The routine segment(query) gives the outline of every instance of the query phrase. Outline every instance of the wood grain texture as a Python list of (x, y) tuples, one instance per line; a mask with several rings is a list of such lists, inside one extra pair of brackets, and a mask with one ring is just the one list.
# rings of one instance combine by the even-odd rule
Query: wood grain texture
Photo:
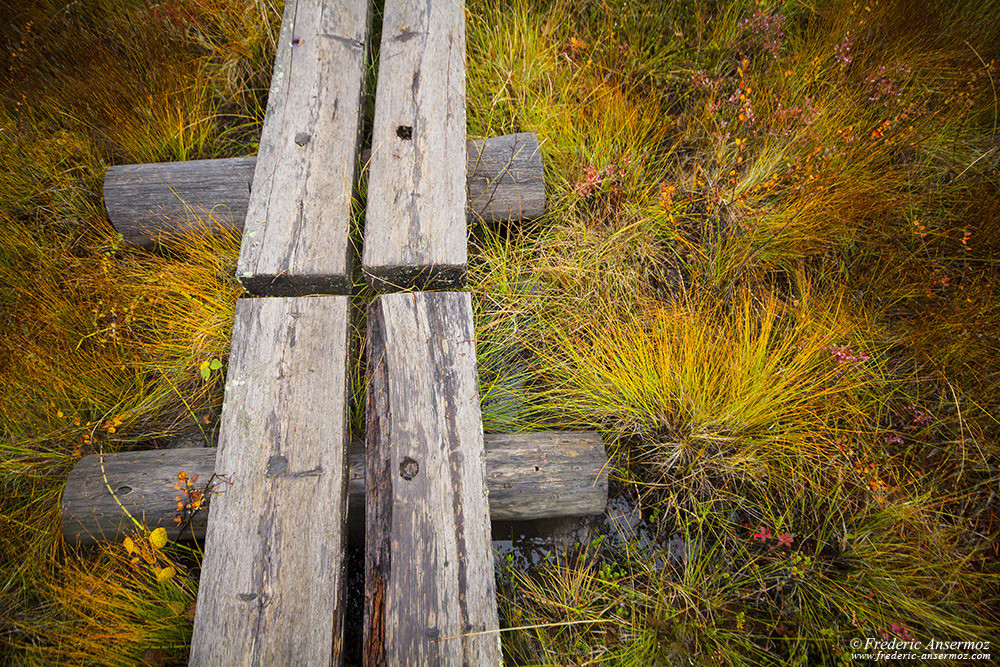
[(148, 246), (158, 242), (169, 243), (170, 237), (189, 229), (226, 227), (242, 230), (245, 221), (256, 156), (237, 158), (113, 166), (106, 171), (103, 188), (105, 205), (111, 222), (128, 243), (138, 246)]
[(491, 518), (505, 521), (587, 515), (604, 513), (608, 497), (608, 460), (601, 437), (595, 432), (552, 432), (486, 435), (487, 483)]
[(242, 299), (237, 302), (216, 466), (229, 482), (211, 502), (190, 659), (192, 665), (326, 664), (339, 661), (342, 623), (342, 579), (347, 491), (347, 366), (348, 296)]
[(368, 282), (381, 289), (452, 287), (463, 285), (467, 274), (466, 188), (465, 29), (464, 0), (386, 0), (384, 12), (369, 173), (363, 266)]
[(544, 171), (538, 137), (533, 133), (517, 133), (469, 143), (467, 170), (468, 212), (470, 220), (499, 221), (537, 218), (544, 213), (545, 201)]
[[(198, 476), (194, 486), (202, 491), (216, 470), (216, 448), (194, 448), (126, 452), (104, 455), (104, 473), (118, 498), (117, 502), (108, 490), (101, 469), (100, 455), (83, 456), (70, 473), (61, 499), (61, 521), (64, 539), (71, 544), (90, 545), (102, 541), (120, 541), (133, 525), (119, 507), (118, 500), (150, 529), (165, 527), (171, 540), (180, 537), (176, 517), (187, 518), (176, 510), (178, 490), (174, 488), (179, 471)], [(601, 438), (596, 432), (539, 432), (541, 433), (484, 434), (488, 497), (491, 519), (497, 522), (601, 514), (607, 505), (607, 458)], [(362, 525), (348, 527), (350, 531), (363, 530), (365, 494), (365, 444), (359, 441), (349, 444), (349, 517), (362, 518)], [(195, 513), (182, 535), (203, 541), (210, 508)]]
[(251, 294), (296, 295), (315, 293), (348, 293), (351, 269), (349, 231), (352, 202), (356, 185), (361, 134), (362, 95), (371, 10), (369, 1), (337, 2), (330, 0), (287, 0), (285, 9), (245, 225), (237, 277)]
[(366, 595), (364, 629), (365, 665), (431, 664), (436, 665), (498, 665), (501, 658), (485, 477), (486, 473), (475, 361), (476, 356), (471, 297), (467, 292), (393, 293), (378, 297), (368, 308), (367, 429)]
[[(164, 163), (112, 166), (106, 172), (104, 182), (104, 199), (110, 221), (128, 243), (139, 246), (148, 246), (158, 243), (169, 245), (172, 237), (192, 228), (214, 229), (226, 225), (242, 233), (257, 156), (246, 157)], [(467, 221), (495, 222), (536, 219), (545, 211), (544, 170), (537, 136), (531, 132), (467, 141)], [(366, 148), (361, 154), (362, 169), (366, 168), (370, 153)]]

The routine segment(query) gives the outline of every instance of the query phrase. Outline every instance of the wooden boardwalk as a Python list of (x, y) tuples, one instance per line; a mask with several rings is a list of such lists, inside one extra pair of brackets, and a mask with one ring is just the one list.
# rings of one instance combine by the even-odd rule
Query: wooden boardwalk
[[(201, 458), (207, 476), (222, 475), (208, 515), (190, 661), (192, 665), (340, 664), (343, 639), (343, 574), (349, 497), (362, 498), (351, 481), (347, 408), (352, 250), (349, 234), (360, 169), (370, 159), (362, 265), (365, 278), (382, 293), (368, 307), (366, 424), (364, 463), (366, 585), (363, 652), (365, 665), (431, 664), (464, 665), (500, 664), (501, 654), (490, 537), (491, 509), (507, 519), (602, 511), (607, 495), (606, 458), (597, 434), (483, 435), (471, 294), (417, 289), (461, 289), (466, 283), (468, 220), (539, 216), (545, 201), (537, 137), (522, 134), (469, 143), (465, 127), (465, 10), (463, 0), (442, 0), (417, 6), (402, 0), (385, 1), (370, 158), (361, 154), (362, 96), (372, 12), (370, 0), (287, 0), (258, 157), (175, 166), (141, 165), (110, 170), (105, 183), (109, 215), (141, 244), (189, 225), (191, 206), (174, 187), (211, 210), (221, 204), (220, 224), (244, 229), (237, 277), (252, 296), (237, 303), (218, 450)], [(63, 524), (67, 536), (121, 531), (117, 510), (108, 511), (91, 462), (81, 462), (64, 495)], [(159, 502), (166, 457), (126, 457), (108, 464), (119, 495), (135, 494), (127, 503)], [(525, 442), (533, 443), (533, 473), (522, 470)], [(128, 193), (140, 181), (149, 201), (138, 203)]]

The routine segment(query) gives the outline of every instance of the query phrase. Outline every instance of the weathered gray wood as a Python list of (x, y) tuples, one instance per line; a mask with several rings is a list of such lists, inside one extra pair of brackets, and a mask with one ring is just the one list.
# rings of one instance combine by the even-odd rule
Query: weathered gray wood
[[(157, 243), (169, 244), (171, 239), (187, 229), (229, 227), (242, 232), (244, 224), (257, 156), (224, 159), (114, 166), (108, 168), (104, 181), (104, 199), (110, 221), (129, 244), (147, 246)], [(545, 203), (544, 172), (537, 135), (531, 133), (518, 133), (467, 142), (467, 220), (493, 222), (534, 219), (543, 214)], [(362, 170), (366, 167), (371, 152), (364, 150), (361, 154)]]
[(236, 276), (251, 294), (290, 295), (349, 292), (351, 283), (349, 230), (353, 196), (356, 187), (361, 136), (362, 93), (371, 10), (369, 1), (335, 2), (328, 0), (287, 0), (284, 14)]
[(367, 432), (366, 564), (364, 638), (365, 665), (499, 665), (500, 644), (494, 582), (482, 428), (475, 363), (476, 355), (470, 293), (393, 293), (378, 297), (368, 308)]
[(108, 168), (104, 181), (104, 199), (109, 218), (116, 229), (128, 243), (138, 246), (148, 246), (180, 234), (189, 229), (207, 228), (213, 231), (217, 228), (243, 229), (257, 156), (238, 158), (114, 166)]
[(554, 431), (528, 434), (485, 435), (487, 478), (490, 514), (494, 520), (524, 520), (562, 516), (578, 516), (602, 513), (607, 505), (608, 491), (608, 460), (601, 437), (595, 432), (561, 432)]
[[(216, 448), (194, 448), (127, 452), (104, 455), (104, 471), (119, 500), (114, 499), (105, 484), (100, 455), (83, 456), (70, 473), (61, 499), (61, 522), (64, 539), (70, 544), (88, 545), (103, 541), (119, 541), (134, 527), (118, 505), (118, 500), (150, 530), (163, 526), (172, 540), (181, 536), (175, 518), (186, 516), (177, 511), (177, 473), (198, 476), (193, 488), (202, 492), (215, 471)], [(485, 434), (484, 439), (490, 516), (493, 521), (510, 521), (601, 514), (607, 505), (607, 458), (600, 436), (594, 432), (543, 432), (539, 433)], [(363, 442), (352, 442), (349, 449), (349, 519), (361, 519), (361, 525), (349, 525), (349, 531), (363, 530), (365, 479), (365, 451)], [(195, 512), (183, 536), (204, 540), (208, 511)]]
[(499, 221), (537, 218), (544, 213), (545, 199), (544, 171), (538, 137), (533, 133), (517, 133), (469, 143), (467, 171), (468, 211), (470, 220)]
[(347, 392), (348, 296), (242, 299), (237, 302), (216, 466), (228, 481), (211, 501), (191, 650), (191, 665), (324, 664), (338, 661), (342, 624), (342, 590), (347, 491)]
[(369, 174), (363, 264), (367, 279), (374, 286), (385, 289), (406, 287), (437, 288), (463, 285), (467, 274), (466, 191), (465, 20), (464, 0), (446, 0), (417, 4), (402, 0), (385, 1)]

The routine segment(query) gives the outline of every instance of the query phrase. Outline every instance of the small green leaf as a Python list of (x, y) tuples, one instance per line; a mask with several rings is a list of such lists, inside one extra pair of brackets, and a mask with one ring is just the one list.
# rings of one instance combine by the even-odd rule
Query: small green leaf
[(218, 359), (212, 359), (210, 365), (210, 369), (213, 370), (218, 370), (222, 368), (222, 362)]
[(202, 377), (204, 381), (208, 381), (210, 374), (210, 366), (209, 361), (205, 360), (200, 365), (200, 372)]

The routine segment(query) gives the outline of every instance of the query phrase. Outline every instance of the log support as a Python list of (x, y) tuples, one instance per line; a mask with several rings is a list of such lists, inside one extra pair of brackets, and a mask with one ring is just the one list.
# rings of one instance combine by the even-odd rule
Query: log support
[[(136, 246), (169, 245), (172, 239), (189, 230), (202, 229), (214, 232), (225, 228), (242, 234), (258, 157), (246, 157), (164, 163), (110, 166), (106, 172), (103, 189), (105, 205), (112, 224), (128, 243)], [(535, 219), (544, 213), (545, 197), (543, 165), (537, 136), (530, 132), (468, 141), (466, 153), (468, 205), (467, 222), (497, 222)], [(361, 170), (367, 169), (371, 151), (364, 150), (361, 157)]]
[[(202, 543), (211, 506), (197, 511), (177, 510), (178, 476), (182, 471), (197, 493), (206, 491), (214, 473), (225, 471), (216, 467), (216, 447), (122, 452), (103, 456), (95, 455), (84, 456), (70, 472), (61, 500), (61, 523), (64, 538), (69, 544), (87, 546), (103, 541), (120, 541), (134, 526), (119, 506), (119, 502), (150, 530), (163, 526), (172, 540), (192, 537)], [(515, 521), (601, 514), (606, 507), (608, 490), (607, 459), (601, 437), (595, 432), (552, 432), (484, 435), (487, 487), (491, 521)], [(365, 443), (358, 441), (349, 446), (349, 533), (364, 533), (365, 493)], [(180, 524), (186, 524), (181, 536)]]

